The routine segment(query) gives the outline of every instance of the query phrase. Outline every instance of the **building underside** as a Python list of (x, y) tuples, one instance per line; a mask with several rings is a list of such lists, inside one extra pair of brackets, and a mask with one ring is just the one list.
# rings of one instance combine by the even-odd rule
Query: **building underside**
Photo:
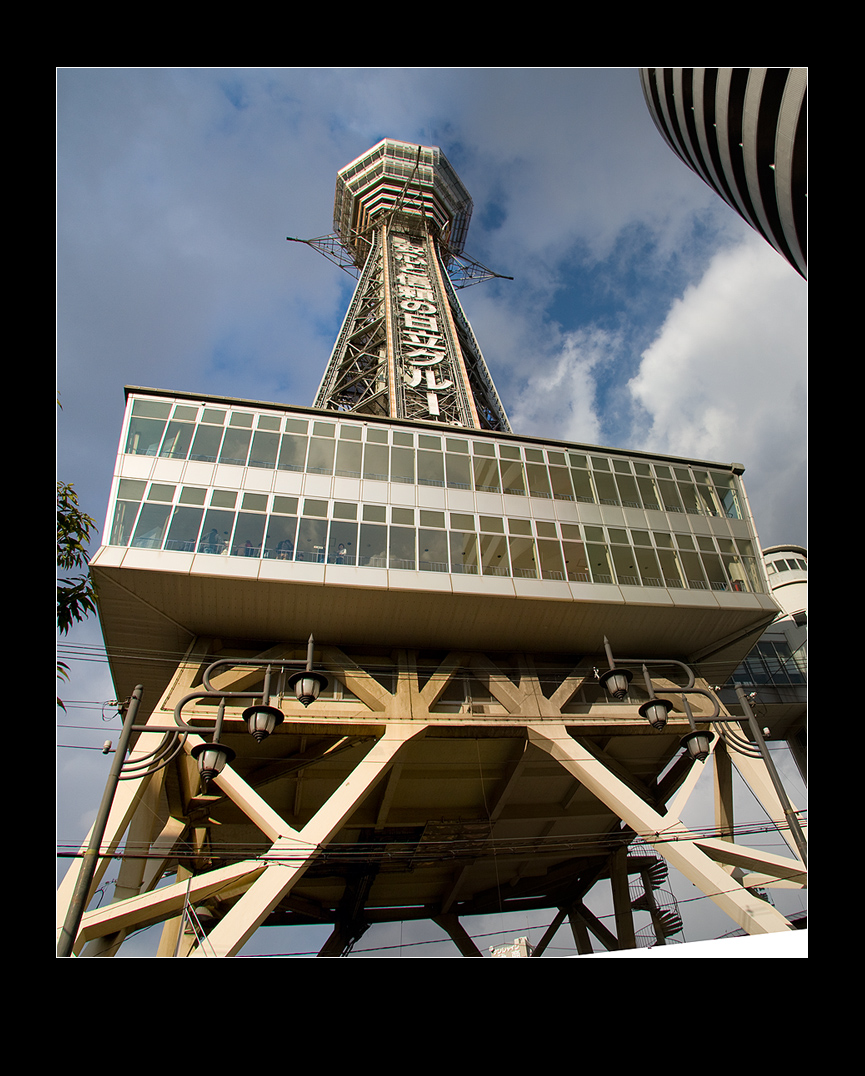
[[(119, 956), (127, 934), (163, 922), (159, 956), (235, 956), (259, 926), (329, 925), (332, 931), (319, 956), (345, 956), (371, 924), (429, 918), (451, 937), (460, 955), (480, 956), (465, 921), (480, 914), (548, 909), (550, 928), (533, 955), (541, 955), (559, 927), (568, 922), (581, 952), (635, 947), (635, 909), (651, 913), (650, 942), (662, 944), (682, 926), (657, 898), (666, 867), (675, 866), (750, 934), (793, 929), (784, 916), (750, 890), (769, 885), (802, 886), (806, 873), (792, 846), (790, 859), (731, 842), (730, 756), (721, 737), (707, 762), (694, 762), (681, 754), (680, 739), (690, 728), (680, 700), (663, 731), (651, 730), (636, 709), (648, 694), (635, 688), (624, 702), (608, 702), (597, 679), (598, 656), (568, 661), (561, 655), (539, 655), (316, 647), (315, 663), (330, 679), (328, 693), (307, 710), (287, 695), (281, 666), (303, 657), (303, 643), (275, 644), (256, 654), (221, 640), (198, 637), (177, 669), (130, 757), (130, 765), (153, 750), (174, 756), (152, 775), (121, 782), (105, 840), (98, 879), (116, 853), (122, 856), (114, 903), (86, 913), (76, 947), (81, 956)], [(195, 698), (206, 688), (227, 695), (222, 741), (238, 753), (231, 767), (204, 788), (189, 752), (202, 737), (167, 733), (178, 716), (206, 733), (213, 726), (215, 699)], [(698, 778), (710, 769), (718, 786), (716, 835), (690, 833), (678, 818)], [(251, 695), (261, 695), (264, 667), (273, 667), (272, 697), (287, 719), (268, 739), (256, 744), (240, 716)], [(776, 821), (784, 817), (761, 762), (733, 755), (736, 767)], [(603, 923), (590, 912), (584, 900), (599, 881), (611, 886), (616, 923)], [(682, 671), (671, 665), (653, 675), (654, 687), (674, 701)], [(706, 698), (692, 696), (695, 719), (711, 709)], [(154, 888), (167, 873), (176, 881)]]

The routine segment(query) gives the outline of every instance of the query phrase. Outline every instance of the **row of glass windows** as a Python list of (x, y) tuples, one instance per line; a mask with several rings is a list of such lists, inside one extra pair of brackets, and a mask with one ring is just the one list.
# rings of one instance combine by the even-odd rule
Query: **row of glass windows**
[(766, 564), (766, 570), (769, 575), (785, 571), (807, 571), (807, 563), (804, 559), (791, 557), (787, 559), (777, 559)]
[(364, 427), (336, 423), (177, 404), (171, 414), (171, 404), (137, 398), (133, 405), (124, 452), (132, 454), (442, 487), (713, 516), (743, 519), (736, 478), (728, 473), (523, 446), (380, 428)]
[(794, 685), (804, 685), (807, 681), (807, 654), (804, 646), (793, 652), (788, 643), (775, 640), (762, 640), (756, 644), (743, 663), (737, 669), (732, 678), (732, 683), (751, 685), (772, 684), (781, 686)]
[(748, 591), (762, 591), (752, 544), (748, 541), (640, 530), (366, 504), (325, 500), (203, 488), (121, 479), (110, 536), (111, 545), (224, 555), (427, 571), (553, 579), (641, 586)]

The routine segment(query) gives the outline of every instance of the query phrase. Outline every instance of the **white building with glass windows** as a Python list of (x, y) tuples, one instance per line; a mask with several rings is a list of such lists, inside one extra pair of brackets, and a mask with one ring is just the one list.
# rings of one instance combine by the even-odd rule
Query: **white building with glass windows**
[[(320, 411), (130, 388), (105, 533), (110, 537), (91, 562), (103, 608), (139, 592), (144, 622), (171, 615), (176, 632), (187, 604), (208, 609), (210, 631), (236, 633), (235, 619), (248, 602), (263, 639), (282, 626), (286, 604), (317, 637), (384, 644), (397, 631), (405, 644), (568, 650), (596, 649), (603, 634), (615, 635), (620, 649), (686, 653), (695, 659), (720, 658), (775, 616), (738, 467), (462, 429), (442, 429), (392, 420), (346, 417)], [(170, 607), (156, 615), (151, 585), (170, 596)], [(654, 624), (647, 637), (642, 623), (650, 609)], [(233, 597), (224, 604), (216, 579)], [(116, 631), (130, 630), (125, 616)]]

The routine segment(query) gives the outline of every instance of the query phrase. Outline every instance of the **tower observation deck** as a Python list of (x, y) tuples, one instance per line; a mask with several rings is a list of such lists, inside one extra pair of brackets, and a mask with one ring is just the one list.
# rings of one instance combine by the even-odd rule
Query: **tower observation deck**
[(315, 400), (315, 407), (360, 415), (401, 418), (467, 428), (510, 431), (509, 423), (480, 349), (456, 295), (448, 268), (466, 268), (461, 258), (472, 211), (471, 197), (440, 149), (386, 139), (338, 172), (334, 208), (335, 239), (361, 275)]
[[(511, 429), (456, 295), (460, 285), (489, 273), (463, 254), (472, 200), (439, 149), (385, 140), (339, 172), (333, 238), (310, 241), (360, 278), (313, 407), (130, 386), (101, 546), (89, 564), (117, 697), (144, 700), (103, 834), (94, 836), (100, 869), (80, 883), (90, 851), (75, 859), (58, 895), (62, 936), (81, 956), (114, 956), (127, 934), (163, 923), (158, 956), (234, 956), (261, 926), (329, 926), (320, 956), (346, 955), (371, 924), (432, 919), (463, 955), (482, 956), (461, 922), (480, 914), (556, 910), (533, 956), (540, 957), (561, 923), (569, 922), (579, 951), (636, 946), (635, 914), (650, 914), (658, 944), (675, 932), (656, 899), (663, 857), (751, 934), (793, 929), (780, 912), (748, 891), (749, 877), (802, 884), (802, 862), (690, 833), (679, 817), (702, 767), (720, 766), (719, 828), (732, 825), (726, 750), (716, 734), (706, 763), (683, 755), (682, 738), (714, 717), (711, 687), (731, 674), (776, 615), (739, 466), (517, 435)], [(114, 896), (73, 921), (78, 892), (94, 893), (114, 855), (122, 859)], [(784, 817), (759, 761), (752, 756), (735, 762), (774, 818)], [(595, 884), (609, 882), (616, 910), (615, 932), (593, 916), (583, 900)], [(297, 670), (312, 663), (327, 681), (314, 703), (291, 690)], [(651, 725), (642, 714), (654, 691), (670, 705), (666, 721)], [(605, 677), (612, 652), (630, 683), (610, 695)], [(277, 722), (270, 734), (249, 736), (248, 723), (262, 711)], [(206, 778), (199, 764), (218, 745), (226, 765)], [(644, 894), (633, 905), (628, 894), (630, 875), (643, 877)]]

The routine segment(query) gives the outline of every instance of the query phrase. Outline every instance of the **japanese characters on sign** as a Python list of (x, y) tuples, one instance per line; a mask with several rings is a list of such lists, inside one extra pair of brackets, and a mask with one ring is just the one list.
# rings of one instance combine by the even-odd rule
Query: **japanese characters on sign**
[(427, 407), (430, 415), (437, 416), (441, 414), (439, 394), (453, 387), (453, 381), (445, 378), (448, 355), (447, 347), (441, 324), (441, 315), (436, 306), (436, 294), (424, 246), (407, 236), (395, 235), (392, 239), (392, 249), (396, 272), (396, 305), (398, 310), (399, 352), (404, 364), (402, 375), (408, 388), (425, 390)]

